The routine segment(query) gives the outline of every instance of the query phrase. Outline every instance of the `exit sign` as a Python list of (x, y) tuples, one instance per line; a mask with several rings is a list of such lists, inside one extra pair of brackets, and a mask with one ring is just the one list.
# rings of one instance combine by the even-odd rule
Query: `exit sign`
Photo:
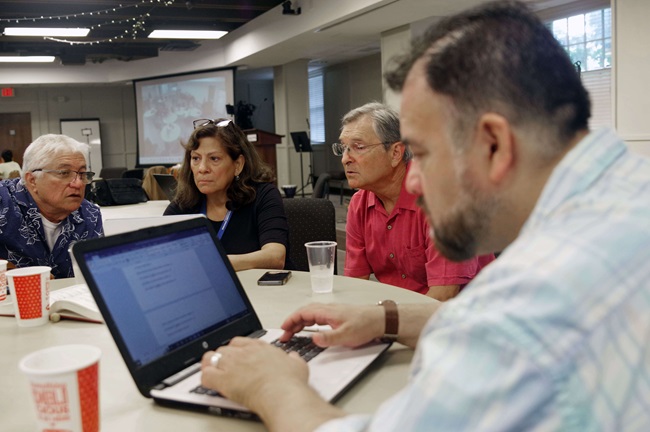
[(1, 96), (4, 97), (14, 97), (14, 88), (11, 87), (1, 88)]

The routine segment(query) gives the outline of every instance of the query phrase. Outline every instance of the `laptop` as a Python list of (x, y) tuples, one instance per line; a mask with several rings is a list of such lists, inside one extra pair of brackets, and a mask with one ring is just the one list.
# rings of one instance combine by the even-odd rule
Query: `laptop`
[(114, 235), (149, 227), (162, 225), (195, 218), (205, 218), (205, 215), (201, 214), (184, 214), (180, 215), (154, 216), (106, 218), (103, 222), (104, 236)]
[(156, 181), (161, 188), (165, 195), (170, 201), (174, 198), (175, 194), (175, 190), (177, 186), (177, 181), (175, 177), (171, 174), (153, 174)]
[[(75, 243), (73, 252), (80, 269), (140, 393), (164, 406), (196, 410), (233, 417), (258, 419), (256, 415), (244, 407), (200, 387), (200, 362), (203, 354), (226, 343), (235, 336), (256, 337), (273, 344), (283, 332), (279, 329), (264, 329), (209, 221), (204, 217)], [(332, 402), (339, 398), (391, 344), (373, 343), (359, 348), (331, 347), (324, 350), (307, 362), (310, 372), (309, 384), (325, 399)]]

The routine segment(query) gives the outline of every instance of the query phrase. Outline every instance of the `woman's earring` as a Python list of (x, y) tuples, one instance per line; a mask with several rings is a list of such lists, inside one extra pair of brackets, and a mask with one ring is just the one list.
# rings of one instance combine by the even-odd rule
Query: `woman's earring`
[(240, 177), (239, 175), (236, 175), (235, 178), (236, 181), (239, 181)]

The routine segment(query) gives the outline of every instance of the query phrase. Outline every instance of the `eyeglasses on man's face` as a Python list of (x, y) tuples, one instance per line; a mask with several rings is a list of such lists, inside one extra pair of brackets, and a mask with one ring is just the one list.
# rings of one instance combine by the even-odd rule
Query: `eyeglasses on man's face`
[(56, 178), (62, 181), (70, 183), (74, 182), (78, 177), (82, 183), (87, 184), (91, 183), (95, 174), (94, 172), (88, 171), (61, 170), (60, 170), (36, 169), (31, 172), (42, 172), (50, 174)]
[(193, 121), (193, 125), (194, 129), (205, 126), (212, 125), (216, 126), (217, 127), (225, 127), (229, 125), (232, 121), (233, 120), (227, 119), (198, 119)]
[(354, 143), (348, 146), (337, 142), (337, 143), (332, 144), (332, 150), (335, 156), (343, 156), (346, 150), (349, 155), (353, 156), (362, 154), (368, 151), (368, 149), (379, 145), (383, 145), (383, 142), (372, 144)]

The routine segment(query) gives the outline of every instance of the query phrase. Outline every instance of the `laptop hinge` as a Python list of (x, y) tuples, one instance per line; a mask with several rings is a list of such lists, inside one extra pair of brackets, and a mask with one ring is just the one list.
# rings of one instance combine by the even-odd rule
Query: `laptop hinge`
[(249, 338), (260, 338), (264, 336), (267, 332), (266, 330), (262, 329), (260, 330), (258, 330), (248, 335)]
[(185, 378), (198, 372), (201, 370), (201, 362), (192, 365), (169, 377), (162, 381), (163, 385), (168, 387), (174, 385), (179, 382), (185, 379)]

